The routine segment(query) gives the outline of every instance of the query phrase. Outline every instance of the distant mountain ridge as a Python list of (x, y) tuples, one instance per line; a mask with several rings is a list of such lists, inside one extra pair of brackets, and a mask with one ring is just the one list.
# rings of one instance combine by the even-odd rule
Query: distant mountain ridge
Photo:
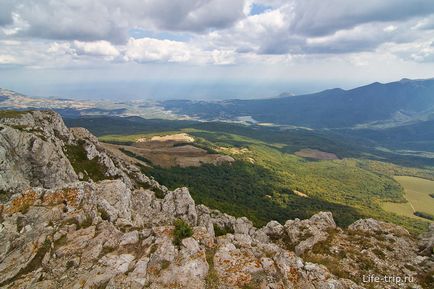
[(378, 82), (348, 90), (344, 90), (339, 88), (331, 89), (316, 93), (304, 95), (254, 100), (232, 100), (217, 102), (178, 100), (162, 102), (163, 107), (174, 112), (204, 119), (235, 119), (242, 116), (250, 116), (258, 122), (269, 122), (282, 125), (295, 125), (316, 128), (338, 128), (387, 124), (407, 124), (413, 122), (424, 121), (434, 119), (434, 79), (417, 80), (403, 79), (399, 81), (383, 84)]

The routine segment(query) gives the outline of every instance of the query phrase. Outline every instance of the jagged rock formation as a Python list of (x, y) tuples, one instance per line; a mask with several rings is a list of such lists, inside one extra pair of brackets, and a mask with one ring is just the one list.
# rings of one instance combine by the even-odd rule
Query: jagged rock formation
[(78, 180), (77, 176), (62, 149), (66, 143), (71, 141), (71, 134), (64, 125), (62, 120), (53, 112), (42, 112), (36, 111), (31, 113), (17, 113), (17, 115), (12, 117), (4, 117), (0, 118), (0, 186), (0, 190), (6, 191), (11, 189), (15, 190), (31, 187), (40, 187), (53, 188), (65, 183)]
[[(283, 225), (273, 220), (262, 228), (255, 228), (247, 218), (236, 218), (194, 203), (186, 187), (170, 191), (141, 173), (140, 169), (116, 158), (102, 148), (97, 139), (84, 129), (67, 129), (58, 115), (52, 112), (28, 112), (9, 118), (2, 118), (0, 122), (0, 187), (3, 193), (8, 193), (0, 207), (0, 288), (260, 288), (397, 288), (396, 282), (364, 283), (362, 278), (371, 274), (414, 277), (413, 282), (403, 285), (413, 288), (430, 288), (433, 263), (432, 251), (434, 227), (418, 241), (401, 227), (370, 219), (357, 221), (346, 230), (337, 228), (331, 213), (321, 212), (306, 220), (289, 220)], [(178, 230), (173, 222), (180, 219), (193, 231), (178, 242), (173, 242)]]

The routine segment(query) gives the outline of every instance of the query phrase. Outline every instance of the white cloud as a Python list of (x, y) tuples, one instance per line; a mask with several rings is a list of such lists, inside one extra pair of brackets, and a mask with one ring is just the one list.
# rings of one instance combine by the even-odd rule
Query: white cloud
[(214, 50), (211, 55), (212, 55), (212, 57), (214, 64), (223, 65), (234, 64), (236, 55), (235, 55), (234, 51), (230, 51)]
[(120, 54), (117, 48), (113, 46), (110, 42), (106, 41), (83, 42), (81, 41), (74, 41), (73, 43), (73, 47), (78, 55), (82, 55), (101, 56), (109, 57), (109, 59), (117, 56)]
[(13, 56), (9, 55), (4, 55), (0, 54), (0, 64), (16, 64), (18, 63), (17, 59)]
[(395, 25), (390, 25), (386, 27), (382, 30), (384, 31), (387, 32), (392, 32), (398, 29), (397, 28)]
[(393, 54), (399, 56), (399, 57), (408, 61), (412, 61), (421, 63), (425, 62), (429, 63), (434, 61), (434, 47), (433, 45), (434, 41), (425, 41), (421, 42), (403, 43), (398, 45), (390, 44), (386, 44), (381, 47), (381, 50), (388, 51)]
[(153, 38), (144, 38), (138, 39), (130, 38), (126, 45), (126, 49), (124, 57), (123, 57), (125, 61), (145, 62), (165, 61), (170, 62), (188, 62), (191, 58), (191, 53), (192, 49), (185, 43), (176, 41), (152, 39)]

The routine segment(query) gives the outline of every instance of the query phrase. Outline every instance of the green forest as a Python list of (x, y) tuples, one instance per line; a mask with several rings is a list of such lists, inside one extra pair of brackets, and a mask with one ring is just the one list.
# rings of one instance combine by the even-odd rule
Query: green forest
[[(384, 211), (380, 205), (384, 202), (405, 202), (403, 189), (392, 177), (396, 175), (405, 175), (434, 180), (434, 170), (431, 159), (413, 156), (383, 149), (377, 149), (374, 144), (349, 138), (345, 139), (333, 132), (275, 128), (213, 122), (165, 121), (136, 119), (132, 120), (115, 118), (95, 118), (90, 120), (66, 120), (70, 125), (86, 127), (99, 136), (100, 140), (113, 143), (131, 144), (139, 136), (184, 132), (196, 137), (195, 146), (205, 149), (210, 153), (230, 154), (236, 161), (231, 164), (181, 168), (182, 167), (163, 168), (156, 166), (143, 169), (146, 174), (153, 176), (156, 180), (172, 189), (183, 186), (188, 187), (195, 201), (236, 216), (248, 216), (258, 227), (273, 219), (282, 222), (295, 218), (307, 218), (319, 211), (331, 211), (337, 223), (343, 227), (360, 218), (371, 217), (403, 225), (414, 233), (420, 232), (428, 226), (428, 222)], [(293, 153), (304, 148), (315, 149), (336, 154), (339, 159), (333, 160), (320, 160), (298, 157)], [(242, 153), (231, 153), (231, 149), (242, 151)]]
[[(200, 139), (201, 147), (205, 144), (216, 151), (220, 147), (248, 148), (245, 153), (231, 155), (238, 160), (234, 163), (217, 166), (211, 165), (183, 168), (179, 167), (167, 168), (154, 167), (144, 171), (171, 189), (182, 186), (187, 186), (196, 201), (236, 216), (247, 216), (259, 226), (271, 220), (285, 221), (296, 218), (308, 218), (319, 211), (331, 211), (337, 223), (345, 227), (361, 217), (374, 217), (400, 224), (415, 232), (423, 231), (427, 223), (385, 212), (380, 206), (381, 201), (404, 202), (402, 187), (387, 173), (368, 169), (374, 164), (352, 158), (336, 160), (313, 160), (301, 158), (281, 151), (281, 145), (266, 143), (256, 139), (252, 139), (233, 134), (193, 130), (187, 131)], [(308, 197), (299, 196), (295, 191), (301, 192)], [(414, 169), (414, 173), (418, 174), (420, 170)]]

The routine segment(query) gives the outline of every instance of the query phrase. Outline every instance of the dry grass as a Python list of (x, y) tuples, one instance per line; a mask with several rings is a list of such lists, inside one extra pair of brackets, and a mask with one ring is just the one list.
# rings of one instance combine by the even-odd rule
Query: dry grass
[(340, 159), (335, 155), (337, 154), (325, 152), (319, 150), (313, 149), (303, 149), (293, 153), (296, 155), (300, 157), (315, 159), (320, 160), (335, 160)]

